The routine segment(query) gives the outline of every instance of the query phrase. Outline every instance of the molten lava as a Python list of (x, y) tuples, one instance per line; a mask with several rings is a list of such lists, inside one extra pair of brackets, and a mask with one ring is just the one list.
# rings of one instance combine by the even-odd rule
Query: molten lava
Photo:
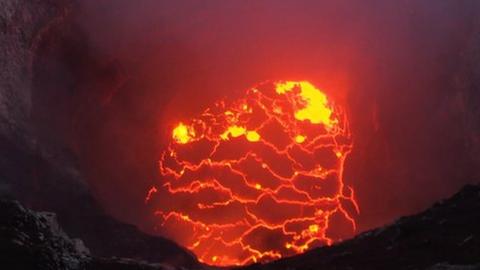
[(162, 155), (159, 164), (162, 182), (150, 189), (146, 200), (156, 208), (156, 215), (159, 219), (158, 231), (192, 250), (202, 262), (215, 265), (241, 265), (259, 261), (263, 262), (303, 252), (312, 247), (332, 244), (336, 238), (331, 237), (336, 228), (348, 228), (352, 233), (355, 229), (354, 215), (359, 212), (352, 188), (343, 183), (344, 162), (352, 147), (348, 122), (342, 109), (332, 104), (324, 93), (308, 82), (284, 81), (261, 84), (248, 90), (244, 98), (228, 104), (220, 102), (207, 109), (197, 118), (177, 124), (172, 130), (172, 141)]

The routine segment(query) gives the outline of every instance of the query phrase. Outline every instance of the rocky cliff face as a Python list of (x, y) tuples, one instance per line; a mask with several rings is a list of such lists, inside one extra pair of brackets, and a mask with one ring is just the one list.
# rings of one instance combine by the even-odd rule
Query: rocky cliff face
[(12, 0), (7, 0), (0, 3), (0, 32), (2, 40), (0, 54), (1, 63), (0, 68), (0, 134), (8, 136), (20, 136), (19, 131), (28, 129), (28, 121), (31, 105), (32, 65), (36, 47), (44, 32), (52, 25), (60, 22), (65, 16), (68, 10), (68, 2), (60, 0), (34, 1)]
[[(34, 184), (30, 177), (33, 172), (29, 169), (33, 163), (44, 162), (56, 167), (63, 174), (72, 174), (65, 185), (72, 185), (71, 190), (80, 190), (84, 192), (86, 187), (76, 174), (73, 164), (68, 159), (68, 153), (40, 144), (37, 137), (32, 128), (31, 118), (33, 62), (37, 48), (44, 35), (53, 26), (61, 23), (68, 13), (70, 2), (61, 0), (34, 1), (8, 0), (0, 2), (0, 32), (1, 36), (0, 51), (0, 58), (2, 62), (0, 66), (0, 139), (2, 150), (2, 167), (0, 191), (17, 195), (25, 193), (21, 191), (33, 192), (30, 188), (41, 183)], [(40, 193), (34, 195), (30, 194), (30, 198), (41, 197)]]
[[(55, 212), (60, 223), (69, 234), (83, 239), (95, 255), (108, 257), (113, 256), (137, 258), (158, 262), (167, 262), (172, 265), (195, 267), (199, 267), (193, 255), (169, 240), (159, 237), (153, 237), (139, 231), (136, 227), (118, 221), (106, 214), (91, 194), (90, 190), (75, 161), (75, 157), (66, 145), (61, 142), (44, 140), (35, 129), (31, 107), (32, 99), (34, 70), (33, 63), (40, 46), (55, 46), (45, 41), (52, 29), (64, 33), (72, 29), (68, 17), (72, 3), (66, 0), (29, 1), (17, 0), (0, 1), (0, 154), (0, 196), (16, 198), (31, 208)], [(46, 245), (48, 256), (63, 256), (61, 250), (51, 249), (49, 243), (37, 238), (34, 242), (26, 242), (21, 245), (27, 248), (22, 254), (15, 254), (27, 258), (28, 250), (35, 250), (40, 245)], [(23, 222), (34, 222), (33, 227), (19, 227), (20, 231), (37, 231), (45, 227), (46, 216), (31, 221), (31, 216)], [(47, 264), (45, 269), (74, 269), (61, 258), (53, 258), (52, 265)], [(62, 249), (69, 249), (73, 245), (62, 236), (55, 237), (54, 242), (60, 245)], [(44, 254), (40, 252), (24, 263), (34, 266)], [(18, 252), (14, 246), (6, 246), (5, 251)], [(22, 213), (21, 207), (4, 205), (8, 208), (12, 206)], [(98, 262), (107, 266), (112, 262)], [(78, 268), (84, 259), (78, 259)], [(129, 262), (121, 262), (127, 267)]]

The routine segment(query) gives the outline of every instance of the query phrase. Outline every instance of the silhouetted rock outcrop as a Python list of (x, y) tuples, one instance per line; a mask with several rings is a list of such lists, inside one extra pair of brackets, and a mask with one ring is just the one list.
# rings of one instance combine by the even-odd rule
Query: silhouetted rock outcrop
[(100, 258), (92, 256), (81, 240), (69, 238), (61, 228), (57, 222), (55, 214), (47, 212), (36, 212), (25, 208), (19, 202), (5, 199), (0, 199), (0, 268), (5, 269), (27, 270), (31, 269), (40, 270), (127, 270), (168, 270), (177, 268), (163, 264), (154, 264), (138, 260), (119, 258)]
[(438, 203), (429, 209), (419, 214), (401, 218), (391, 225), (363, 233), (352, 239), (333, 246), (315, 249), (304, 254), (262, 265), (253, 265), (243, 269), (248, 270), (301, 269), (416, 269), (480, 269), (480, 185), (468, 185), (451, 198)]
[(73, 240), (68, 237), (59, 226), (53, 213), (39, 213), (26, 209), (16, 201), (0, 200), (0, 264), (2, 268), (8, 266), (8, 269), (57, 269), (61, 270), (80, 269), (84, 269), (90, 258), (90, 253), (80, 240)]

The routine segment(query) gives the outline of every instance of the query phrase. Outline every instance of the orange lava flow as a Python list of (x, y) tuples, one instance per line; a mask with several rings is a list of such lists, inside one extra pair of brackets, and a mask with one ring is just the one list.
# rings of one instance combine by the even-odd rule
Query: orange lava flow
[(230, 103), (220, 102), (205, 110), (199, 117), (177, 124), (172, 130), (172, 141), (162, 154), (159, 164), (162, 182), (150, 189), (145, 200), (156, 209), (155, 214), (159, 221), (157, 229), (161, 234), (173, 239), (196, 254), (200, 261), (214, 265), (242, 265), (257, 262), (264, 262), (304, 252), (313, 247), (328, 245), (355, 231), (355, 216), (360, 212), (352, 189), (343, 182), (344, 163), (353, 146), (346, 116), (341, 107), (333, 105), (324, 93), (307, 81), (280, 81), (263, 83), (246, 91), (245, 97)]

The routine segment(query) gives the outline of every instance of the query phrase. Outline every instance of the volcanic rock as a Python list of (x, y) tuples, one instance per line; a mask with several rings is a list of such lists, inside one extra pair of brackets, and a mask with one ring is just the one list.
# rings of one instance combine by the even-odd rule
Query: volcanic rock
[(20, 203), (2, 199), (0, 203), (0, 265), (4, 266), (8, 266), (13, 269), (85, 269), (86, 264), (90, 261), (90, 253), (81, 240), (75, 239), (70, 239), (58, 225), (55, 215), (51, 213), (41, 212), (37, 213), (27, 209), (20, 205)]
[(468, 185), (455, 195), (448, 199), (435, 204), (429, 209), (419, 214), (400, 218), (393, 224), (363, 233), (352, 239), (332, 246), (315, 249), (304, 254), (262, 265), (253, 265), (243, 270), (306, 269), (429, 269), (480, 269), (480, 185)]
[(177, 268), (163, 264), (150, 264), (143, 261), (121, 258), (99, 258), (93, 257), (88, 249), (80, 239), (71, 239), (58, 224), (55, 214), (47, 212), (36, 212), (25, 208), (19, 202), (6, 199), (0, 199), (0, 266), (10, 269), (18, 269), (25, 270), (32, 269), (41, 270), (45, 269), (60, 270), (87, 270), (91, 269), (102, 270), (115, 269), (121, 270), (125, 269), (140, 270), (172, 270)]

